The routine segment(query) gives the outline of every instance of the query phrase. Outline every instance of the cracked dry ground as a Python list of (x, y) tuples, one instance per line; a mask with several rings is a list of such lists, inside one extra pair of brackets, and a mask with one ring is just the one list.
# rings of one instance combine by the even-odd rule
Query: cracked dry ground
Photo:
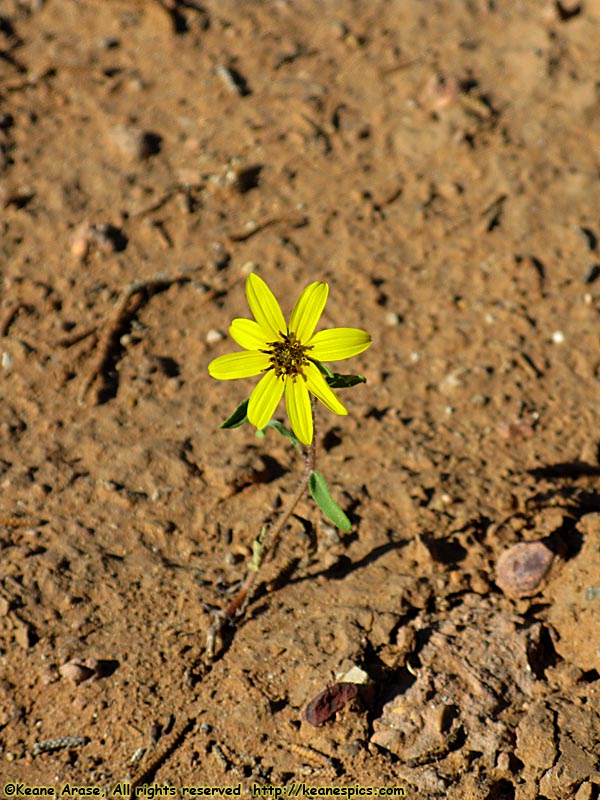
[[(408, 797), (488, 800), (597, 799), (599, 791), (600, 438), (598, 432), (600, 268), (600, 2), (401, 0), (238, 2), (155, 0), (0, 0), (0, 777), (32, 785), (94, 784), (108, 791), (120, 780), (206, 785), (402, 786)], [(315, 279), (331, 284), (323, 326), (352, 325), (370, 330), (375, 344), (352, 364), (369, 382), (344, 393), (348, 418), (318, 412), (318, 465), (354, 526), (347, 536), (331, 528), (308, 499), (301, 503), (245, 617), (215, 662), (207, 663), (204, 647), (215, 609), (223, 607), (243, 576), (252, 540), (294, 489), (301, 465), (292, 448), (273, 432), (260, 441), (249, 426), (222, 432), (217, 426), (249, 392), (253, 381), (212, 382), (205, 369), (212, 358), (233, 349), (226, 330), (232, 317), (247, 315), (243, 281), (252, 264), (289, 310), (300, 289)], [(307, 703), (354, 666), (372, 680), (318, 728), (304, 718)]]

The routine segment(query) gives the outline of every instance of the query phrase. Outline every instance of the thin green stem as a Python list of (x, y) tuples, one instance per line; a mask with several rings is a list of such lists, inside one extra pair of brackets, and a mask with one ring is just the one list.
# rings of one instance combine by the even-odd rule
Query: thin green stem
[[(214, 658), (216, 641), (226, 626), (231, 624), (233, 620), (242, 617), (248, 604), (251, 600), (255, 590), (255, 585), (260, 568), (268, 556), (273, 553), (283, 530), (299, 502), (308, 488), (310, 476), (315, 469), (316, 461), (316, 434), (314, 430), (312, 443), (304, 449), (305, 469), (297, 488), (286, 507), (273, 526), (262, 530), (253, 543), (253, 555), (248, 564), (246, 575), (237, 593), (224, 611), (220, 612), (215, 622), (210, 629), (207, 637), (206, 650), (210, 659)], [(311, 395), (312, 412), (314, 421), (314, 400)]]

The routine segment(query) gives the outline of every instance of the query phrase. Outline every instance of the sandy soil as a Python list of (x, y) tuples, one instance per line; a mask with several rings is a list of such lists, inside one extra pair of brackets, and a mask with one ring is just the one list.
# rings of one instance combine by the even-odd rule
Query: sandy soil
[[(97, 786), (109, 796), (115, 785), (210, 786), (403, 787), (406, 797), (487, 800), (591, 800), (600, 792), (600, 437), (598, 428), (600, 272), (600, 1), (426, 0), (219, 2), (215, 0), (0, 0), (0, 484), (0, 784)], [(252, 539), (294, 489), (302, 466), (293, 449), (274, 433), (259, 441), (250, 426), (223, 432), (217, 426), (251, 390), (253, 381), (216, 382), (206, 374), (210, 359), (233, 348), (226, 331), (233, 316), (248, 316), (243, 285), (248, 269), (258, 270), (288, 309), (312, 279), (331, 284), (323, 326), (352, 325), (369, 329), (375, 344), (351, 364), (369, 383), (344, 392), (348, 418), (318, 412), (318, 464), (354, 526), (346, 536), (331, 528), (308, 498), (301, 503), (246, 615), (213, 662), (204, 645), (211, 622), (243, 578)], [(318, 728), (304, 718), (307, 704), (356, 665), (371, 681)]]

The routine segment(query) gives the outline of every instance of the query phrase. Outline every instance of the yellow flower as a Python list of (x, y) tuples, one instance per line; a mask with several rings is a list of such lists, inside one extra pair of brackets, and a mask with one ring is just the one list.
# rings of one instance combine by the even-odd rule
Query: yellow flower
[(240, 318), (234, 319), (229, 330), (231, 337), (245, 350), (218, 357), (210, 363), (208, 369), (211, 376), (223, 380), (243, 378), (263, 375), (250, 396), (247, 413), (249, 421), (259, 429), (263, 429), (271, 419), (284, 393), (289, 420), (296, 436), (304, 445), (310, 445), (313, 437), (313, 422), (309, 391), (336, 415), (347, 415), (347, 411), (327, 383), (314, 361), (347, 359), (362, 352), (371, 345), (371, 337), (367, 332), (354, 328), (334, 328), (314, 333), (327, 299), (329, 288), (325, 282), (314, 282), (307, 286), (295, 305), (287, 326), (278, 302), (266, 283), (255, 274), (250, 274), (246, 283), (246, 297), (256, 321)]

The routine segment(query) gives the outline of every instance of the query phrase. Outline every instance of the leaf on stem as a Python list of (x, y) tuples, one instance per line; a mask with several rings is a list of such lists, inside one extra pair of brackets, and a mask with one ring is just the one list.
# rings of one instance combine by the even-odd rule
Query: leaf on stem
[(271, 427), (278, 431), (283, 437), (288, 439), (299, 451), (302, 450), (302, 446), (297, 438), (293, 432), (289, 430), (280, 422), (274, 419), (271, 419), (264, 430), (269, 427)]
[(317, 367), (322, 374), (327, 378), (333, 378), (334, 374), (326, 365), (316, 359), (310, 358), (309, 360), (313, 362)]
[(357, 375), (334, 373), (324, 364), (316, 359), (310, 359), (324, 376), (329, 386), (336, 389), (343, 388), (349, 388), (360, 383), (366, 383), (366, 377)]
[(220, 426), (221, 429), (233, 429), (239, 427), (247, 421), (247, 411), (249, 400), (247, 399), (241, 403), (235, 410)]
[(311, 472), (309, 479), (309, 489), (313, 498), (323, 513), (339, 528), (345, 532), (350, 532), (352, 527), (350, 521), (347, 516), (331, 496), (326, 480), (317, 470)]
[(335, 389), (348, 388), (361, 383), (366, 383), (366, 378), (362, 376), (350, 374), (344, 374), (334, 373), (332, 377), (327, 377), (326, 380), (329, 386)]

